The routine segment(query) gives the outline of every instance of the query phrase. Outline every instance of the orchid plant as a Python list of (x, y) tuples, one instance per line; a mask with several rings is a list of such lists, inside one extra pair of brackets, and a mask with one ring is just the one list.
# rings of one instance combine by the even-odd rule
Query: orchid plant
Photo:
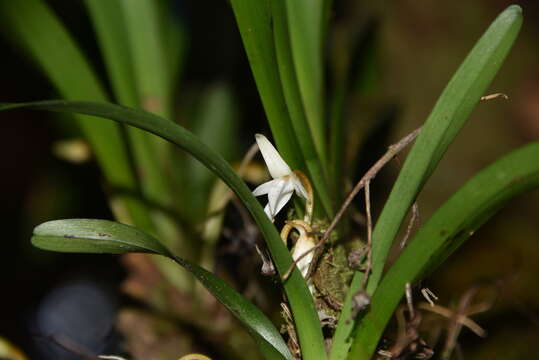
[[(322, 360), (369, 359), (378, 353), (393, 358), (431, 354), (418, 336), (397, 350), (379, 343), (409, 284), (430, 273), (510, 198), (539, 186), (539, 142), (515, 150), (479, 173), (448, 200), (410, 239), (395, 262), (387, 265), (388, 253), (416, 197), (491, 82), (515, 40), (522, 22), (521, 8), (512, 5), (497, 17), (473, 48), (445, 88), (421, 130), (393, 145), (357, 184), (351, 194), (345, 194), (342, 184), (346, 125), (342, 111), (347, 85), (345, 81), (336, 85), (334, 97), (325, 95), (323, 41), (328, 30), (330, 0), (270, 1), (230, 0), (266, 115), (279, 152), (263, 134), (254, 136), (272, 179), (252, 190), (217, 149), (206, 146), (223, 137), (218, 131), (212, 135), (188, 129), (173, 120), (171, 103), (172, 91), (171, 76), (181, 62), (180, 33), (162, 2), (147, 0), (85, 1), (104, 57), (114, 96), (108, 97), (100, 81), (60, 21), (42, 0), (27, 0), (23, 2), (1, 2), (1, 14), (22, 41), (22, 46), (37, 60), (65, 100), (2, 104), (0, 110), (33, 109), (75, 114), (105, 176), (113, 188), (141, 189), (140, 198), (113, 193), (117, 220), (68, 219), (47, 222), (36, 227), (31, 242), (41, 249), (65, 252), (124, 254), (134, 252), (160, 255), (185, 268), (247, 328), (261, 357), (270, 360)], [(227, 201), (212, 203), (211, 191), (217, 191), (217, 198), (228, 199), (226, 191), (199, 184), (212, 184), (211, 176), (172, 150), (181, 148), (227, 185), (250, 213), (264, 239), (278, 276), (274, 292), (283, 291), (283, 333), (257, 306), (212, 272), (215, 242), (222, 229), (222, 217)], [(373, 220), (370, 211), (370, 184), (378, 170), (418, 135), (378, 219)], [(366, 230), (340, 222), (354, 197), (362, 187), (365, 191)], [(178, 278), (168, 262), (152, 257), (160, 270), (194, 301), (198, 293), (181, 274)], [(192, 201), (193, 213), (171, 202), (176, 193)], [(229, 123), (211, 113), (208, 129)], [(54, 58), (47, 56), (53, 43), (62, 43), (64, 47)], [(136, 168), (129, 167), (128, 153), (135, 155)], [(168, 173), (179, 188), (162, 181)], [(285, 216), (281, 212), (296, 194), (295, 200)], [(265, 209), (255, 197), (267, 195)], [(29, 20), (37, 13), (41, 17), (38, 25)], [(221, 221), (208, 227), (216, 212)], [(419, 320), (408, 312), (408, 325)], [(180, 221), (161, 210), (170, 208)], [(349, 255), (356, 255), (356, 264), (348, 264)], [(120, 134), (127, 129), (128, 143)], [(326, 106), (335, 110), (327, 117)], [(169, 163), (181, 164), (171, 171)], [(207, 231), (197, 233), (202, 224)]]

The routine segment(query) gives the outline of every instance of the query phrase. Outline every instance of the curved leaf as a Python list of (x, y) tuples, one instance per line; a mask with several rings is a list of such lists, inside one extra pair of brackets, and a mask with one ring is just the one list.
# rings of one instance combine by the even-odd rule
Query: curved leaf
[[(206, 144), (211, 144), (213, 149), (228, 160), (232, 160), (238, 146), (236, 135), (238, 131), (238, 112), (236, 101), (230, 88), (222, 82), (211, 86), (199, 95), (195, 112), (191, 115), (190, 130)], [(212, 186), (216, 181), (215, 175), (196, 159), (192, 157), (186, 156), (185, 163), (180, 175), (181, 179), (180, 198), (190, 204), (185, 210), (185, 216), (197, 222), (204, 220), (207, 215), (208, 199)]]
[(171, 120), (170, 68), (166, 59), (163, 26), (160, 22), (159, 2), (154, 0), (118, 0), (126, 28), (127, 42), (133, 67), (133, 73), (138, 95), (138, 100), (143, 108)]
[[(476, 44), (447, 85), (437, 102), (409, 154), (378, 220), (373, 233), (373, 245), (372, 254), (373, 268), (367, 287), (367, 292), (372, 295), (379, 284), (385, 264), (387, 255), (404, 218), (413, 201), (466, 120), (495, 75), (516, 38), (522, 22), (521, 10), (519, 6), (510, 6), (493, 22)], [(339, 343), (344, 347), (348, 347), (353, 343), (341, 341), (349, 338), (354, 324), (346, 321), (342, 316), (336, 332), (339, 336)], [(350, 288), (351, 293), (357, 291), (364, 273), (356, 272), (352, 283), (357, 288)], [(348, 295), (344, 305), (345, 309), (340, 315), (346, 315), (351, 307), (352, 294)], [(347, 349), (340, 349), (335, 360), (343, 359)], [(355, 341), (359, 341), (357, 336)]]
[(323, 165), (327, 164), (326, 157), (326, 152), (322, 153), (316, 147), (313, 137), (313, 132), (307, 120), (297, 80), (291, 53), (288, 24), (286, 18), (286, 6), (285, 1), (281, 0), (271, 1), (275, 45), (279, 74), (280, 74), (283, 92), (290, 117), (292, 128), (296, 135), (299, 146), (302, 151), (303, 155), (312, 183), (328, 217), (333, 216), (332, 203), (329, 194), (329, 189)]
[[(94, 27), (115, 97), (122, 105), (132, 107), (140, 107), (135, 78), (134, 61), (130, 51), (128, 31), (126, 29), (125, 15), (121, 3), (117, 1), (102, 1), (86, 0), (85, 3)], [(151, 202), (166, 207), (172, 198), (165, 179), (160, 172), (157, 149), (152, 141), (152, 135), (138, 129), (130, 127), (127, 131), (132, 148), (139, 180), (144, 194)]]
[(409, 154), (379, 218), (373, 233), (372, 263), (372, 272), (366, 289), (369, 294), (373, 294), (381, 278), (387, 255), (404, 218), (418, 193), (465, 122), (493, 79), (510, 49), (520, 29), (522, 22), (522, 14), (520, 6), (514, 5), (509, 7), (498, 16), (479, 40), (454, 75), (439, 98)]
[(326, 22), (325, 15), (327, 5), (325, 0), (297, 0), (293, 1), (279, 0), (285, 2), (290, 40), (290, 47), (301, 96), (307, 119), (311, 129), (317, 150), (325, 159), (326, 149), (326, 134), (327, 130), (324, 106), (324, 80), (323, 47), (325, 39)]
[[(179, 146), (194, 156), (224, 181), (240, 198), (252, 215), (265, 239), (279, 274), (284, 275), (292, 263), (290, 254), (280, 237), (275, 227), (270, 221), (260, 204), (254, 197), (248, 187), (223, 158), (208, 147), (191, 133), (179, 125), (144, 111), (131, 109), (116, 105), (104, 103), (65, 101), (60, 100), (29, 103), (7, 104), (0, 104), (0, 111), (19, 108), (28, 108), (64, 112), (74, 112), (98, 116), (124, 123), (149, 131)], [(296, 267), (283, 286), (289, 302), (302, 348), (304, 352), (304, 359), (309, 360), (326, 358), (322, 333), (314, 302), (304, 279)]]
[(291, 130), (290, 120), (281, 84), (274, 45), (270, 4), (266, 1), (238, 0), (230, 0), (231, 4), (255, 81), (262, 101), (275, 142), (279, 151), (291, 168), (304, 171), (305, 168), (298, 143)]
[(469, 181), (442, 206), (416, 234), (382, 280), (371, 301), (371, 308), (360, 324), (349, 356), (354, 359), (370, 359), (380, 337), (393, 312), (404, 293), (405, 284), (415, 280), (427, 271), (431, 271), (455, 250), (510, 199), (539, 186), (539, 141), (516, 150), (497, 161), (482, 171)]
[(93, 253), (106, 253), (119, 254), (131, 252), (150, 253), (165, 255), (167, 251), (156, 239), (133, 227), (123, 224), (111, 221), (90, 219), (69, 219), (67, 220), (56, 220), (43, 223), (35, 228), (32, 237), (32, 244), (37, 247), (46, 250), (62, 252)]
[[(33, 57), (62, 97), (70, 99), (86, 99), (96, 101), (107, 101), (107, 95), (97, 75), (86, 59), (83, 53), (62, 23), (44, 0), (28, 0), (26, 1), (0, 1), (0, 20), (4, 23), (3, 29), (18, 40), (16, 45), (20, 46)], [(133, 193), (137, 193), (137, 183), (128, 159), (127, 145), (124, 140), (120, 125), (109, 123), (98, 123), (84, 115), (75, 115), (79, 125), (85, 136), (91, 144), (99, 164), (107, 179), (112, 187), (126, 190)], [(136, 225), (149, 231), (153, 229), (153, 224), (148, 214), (146, 206), (136, 198), (122, 195), (120, 197), (128, 209), (130, 217)]]
[(190, 272), (228, 309), (246, 326), (267, 359), (284, 360), (291, 360), (292, 356), (278, 331), (268, 318), (255, 306), (218, 277), (195, 264), (173, 255), (155, 238), (131, 226), (105, 220), (87, 219), (67, 219), (47, 222), (35, 227), (32, 239), (33, 244), (42, 249), (63, 252), (90, 253), (106, 253), (119, 254), (133, 252), (153, 253), (169, 257)]

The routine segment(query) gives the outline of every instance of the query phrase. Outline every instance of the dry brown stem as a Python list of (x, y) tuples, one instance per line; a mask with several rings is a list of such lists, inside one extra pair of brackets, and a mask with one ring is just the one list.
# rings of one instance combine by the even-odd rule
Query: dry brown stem
[(370, 181), (374, 179), (380, 170), (400, 152), (406, 147), (419, 135), (421, 128), (420, 127), (397, 142), (389, 147), (385, 154), (370, 168), (354, 187), (343, 203), (341, 207), (328, 228), (324, 233), (321, 239), (316, 246), (304, 253), (293, 262), (282, 278), (283, 282), (287, 279), (293, 269), (300, 260), (312, 251), (316, 251), (306, 277), (309, 278), (316, 267), (317, 260), (321, 254), (324, 246), (330, 236), (360, 190), (364, 188)]

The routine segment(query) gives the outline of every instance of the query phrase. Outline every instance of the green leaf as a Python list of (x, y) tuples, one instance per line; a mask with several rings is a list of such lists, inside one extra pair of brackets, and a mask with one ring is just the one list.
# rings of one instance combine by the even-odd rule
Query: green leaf
[[(471, 51), (444, 90), (433, 109), (407, 158), (396, 182), (377, 222), (373, 234), (373, 269), (368, 282), (367, 292), (372, 295), (375, 291), (381, 278), (387, 255), (407, 212), (417, 195), (475, 106), (497, 72), (515, 39), (521, 26), (521, 9), (517, 6), (509, 6), (491, 25)], [(338, 338), (338, 356), (331, 360), (340, 360), (346, 355), (352, 342), (348, 341), (355, 321), (338, 327), (336, 334)], [(356, 272), (352, 281), (357, 287), (349, 290), (353, 292), (358, 290), (364, 273)], [(352, 294), (348, 294), (346, 308), (350, 307)]]
[(115, 96), (118, 102), (126, 106), (135, 107), (139, 104), (133, 66), (131, 53), (128, 43), (128, 36), (123, 11), (121, 5), (118, 1), (103, 1), (85, 0), (86, 7), (90, 15), (100, 48), (102, 54)]
[[(74, 112), (103, 117), (143, 129), (170, 141), (191, 154), (205, 165), (224, 181), (236, 194), (252, 215), (265, 239), (279, 274), (284, 275), (292, 263), (290, 254), (280, 237), (275, 227), (268, 218), (259, 202), (255, 199), (248, 187), (223, 158), (204, 144), (191, 133), (179, 125), (147, 112), (127, 108), (113, 104), (69, 101), (44, 101), (42, 102), (11, 104), (0, 104), (0, 111), (19, 108), (36, 109), (65, 112)], [(318, 317), (311, 294), (304, 279), (296, 267), (283, 286), (290, 305), (303, 354), (305, 360), (325, 359), (326, 357), (322, 333)]]
[(443, 205), (415, 235), (385, 276), (372, 298), (370, 311), (360, 322), (350, 354), (350, 359), (370, 359), (388, 322), (404, 293), (405, 283), (417, 280), (424, 274), (433, 270), (477, 230), (484, 223), (491, 217), (509, 200), (539, 186), (539, 141), (520, 148), (498, 160), (483, 170), (469, 181)]
[(139, 102), (145, 110), (158, 114), (166, 118), (171, 119), (170, 103), (171, 99), (170, 86), (170, 70), (165, 55), (164, 25), (159, 22), (164, 19), (160, 15), (159, 2), (152, 0), (119, 0), (122, 8), (125, 20), (128, 45), (132, 58), (135, 80), (137, 87)]
[[(30, 54), (44, 72), (61, 95), (68, 99), (84, 99), (98, 101), (107, 101), (107, 95), (95, 73), (86, 60), (83, 54), (63, 25), (45, 3), (40, 0), (29, 0), (27, 1), (0, 1), (0, 16), (6, 29), (17, 38), (17, 44)], [(90, 143), (98, 161), (111, 186), (118, 189), (123, 189), (131, 193), (137, 193), (137, 184), (128, 160), (127, 148), (119, 125), (105, 122), (96, 122), (86, 116), (76, 115), (79, 125)], [(148, 230), (153, 227), (143, 205), (136, 198), (122, 196), (133, 220), (138, 226)]]
[(284, 0), (271, 1), (276, 55), (277, 54), (278, 66), (285, 98), (293, 129), (309, 173), (310, 177), (317, 194), (323, 205), (325, 212), (329, 217), (333, 216), (332, 204), (323, 166), (326, 162), (326, 154), (318, 151), (314, 142), (312, 132), (307, 120), (296, 77), (293, 61), (291, 54), (288, 26), (286, 18), (286, 5)]
[[(139, 103), (141, 108), (173, 121), (172, 102), (172, 93), (174, 89), (172, 75), (177, 74), (176, 69), (172, 70), (171, 66), (177, 60), (175, 50), (180, 44), (169, 44), (170, 37), (175, 35), (172, 31), (172, 17), (170, 12), (165, 14), (166, 5), (162, 1), (150, 0), (118, 0), (125, 20), (128, 47), (130, 52)], [(170, 145), (153, 136), (150, 143), (139, 136), (136, 140), (136, 157), (143, 160), (141, 172), (147, 179), (144, 190), (151, 195), (160, 205), (170, 206), (174, 198), (169, 188), (169, 184), (163, 170), (172, 162)], [(169, 175), (174, 182), (177, 172), (170, 172)], [(174, 46), (168, 53), (166, 48), (167, 44)], [(169, 60), (166, 56), (174, 54)]]
[(173, 255), (172, 259), (189, 271), (230, 311), (246, 326), (265, 358), (269, 360), (282, 360), (280, 359), (292, 360), (293, 358), (289, 350), (280, 333), (266, 316), (254, 305), (222, 280), (210, 272), (195, 264)]
[(173, 255), (155, 238), (131, 226), (105, 220), (85, 219), (69, 219), (46, 222), (36, 227), (31, 242), (37, 247), (42, 249), (63, 252), (90, 253), (103, 253), (122, 254), (132, 252), (153, 253), (169, 257), (190, 272), (228, 309), (245, 325), (260, 348), (266, 359), (289, 360), (293, 358), (279, 332), (271, 322), (258, 308), (218, 277), (195, 264)]
[[(197, 137), (206, 144), (211, 144), (212, 148), (227, 160), (231, 161), (237, 149), (238, 113), (231, 88), (224, 84), (216, 84), (198, 96), (200, 100), (194, 115), (190, 116), (193, 120), (189, 127)], [(186, 159), (182, 177), (181, 196), (189, 205), (186, 216), (193, 218), (196, 223), (206, 219), (209, 193), (216, 179), (215, 175), (192, 156)]]
[(457, 71), (444, 90), (426, 121), (420, 134), (409, 154), (379, 218), (373, 233), (373, 242), (372, 255), (373, 267), (367, 288), (367, 293), (372, 294), (380, 281), (388, 252), (407, 212), (422, 187), (465, 122), (496, 74), (516, 38), (522, 23), (521, 7), (515, 5), (509, 7), (499, 15), (476, 44)]
[[(85, 2), (95, 29), (100, 47), (115, 96), (120, 104), (131, 107), (140, 107), (136, 84), (128, 33), (126, 29), (125, 15), (121, 4), (117, 1), (102, 1), (86, 0)], [(166, 206), (172, 197), (161, 171), (155, 147), (151, 140), (152, 135), (135, 128), (130, 127), (127, 131), (134, 155), (139, 180), (142, 185), (142, 191), (150, 203)]]
[(290, 1), (282, 0), (285, 2), (292, 55), (301, 95), (307, 118), (314, 137), (314, 141), (320, 154), (326, 154), (326, 137), (327, 127), (325, 119), (324, 98), (324, 84), (323, 45), (325, 41), (326, 17), (327, 5), (325, 0), (298, 0)]
[(268, 1), (236, 0), (230, 0), (251, 68), (271, 129), (278, 150), (288, 164), (292, 169), (304, 171), (306, 167), (302, 158), (302, 153), (296, 140), (290, 120), (281, 84), (274, 44), (272, 26), (271, 9)]
[(351, 343), (350, 335), (355, 325), (355, 321), (352, 321), (352, 307), (354, 295), (358, 292), (361, 287), (363, 282), (363, 278), (358, 276), (354, 276), (350, 285), (343, 304), (335, 333), (332, 340), (332, 346), (329, 358), (331, 360), (342, 360), (347, 358)]
[(159, 0), (159, 9), (163, 30), (163, 39), (165, 54), (167, 65), (170, 70), (169, 79), (169, 92), (173, 94), (180, 79), (183, 72), (189, 43), (187, 26), (181, 13), (177, 8), (179, 3), (167, 0)]
[(131, 252), (148, 253), (152, 253), (165, 255), (167, 251), (156, 239), (133, 227), (112, 221), (88, 219), (71, 219), (67, 220), (60, 220), (50, 221), (37, 226), (34, 230), (32, 240), (32, 244), (37, 247), (45, 250), (63, 252), (92, 253), (106, 253), (119, 254)]

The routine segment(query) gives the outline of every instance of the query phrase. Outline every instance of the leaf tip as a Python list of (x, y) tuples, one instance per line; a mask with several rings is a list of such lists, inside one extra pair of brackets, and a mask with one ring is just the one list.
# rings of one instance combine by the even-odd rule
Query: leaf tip
[(33, 229), (33, 235), (32, 239), (36, 236), (42, 235), (47, 232), (52, 228), (56, 226), (53, 226), (59, 222), (59, 220), (51, 220), (53, 221), (48, 221), (41, 224), (40, 224)]
[(523, 12), (522, 7), (516, 4), (513, 4), (508, 7), (500, 14), (499, 18), (511, 22), (517, 21), (521, 21), (523, 16)]
[(506, 10), (506, 11), (514, 13), (516, 15), (521, 15), (522, 13), (522, 9), (520, 5), (516, 4), (511, 4)]

